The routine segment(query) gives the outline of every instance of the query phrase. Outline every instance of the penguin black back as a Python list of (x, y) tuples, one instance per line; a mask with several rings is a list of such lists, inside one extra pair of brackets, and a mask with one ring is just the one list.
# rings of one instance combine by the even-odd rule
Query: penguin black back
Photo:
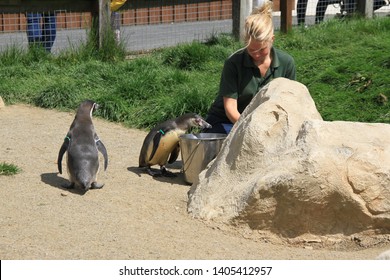
[(104, 157), (104, 169), (106, 170), (108, 163), (108, 158), (106, 149), (103, 143), (99, 138), (94, 128), (92, 120), (92, 113), (98, 108), (98, 104), (91, 100), (86, 100), (80, 104), (75, 117), (60, 149), (58, 156), (58, 169), (61, 174), (62, 172), (62, 158), (65, 152), (67, 152), (67, 165), (70, 181), (69, 189), (76, 185), (86, 191), (91, 188), (100, 188), (104, 186), (96, 182), (97, 173), (99, 168), (98, 151), (102, 153)]

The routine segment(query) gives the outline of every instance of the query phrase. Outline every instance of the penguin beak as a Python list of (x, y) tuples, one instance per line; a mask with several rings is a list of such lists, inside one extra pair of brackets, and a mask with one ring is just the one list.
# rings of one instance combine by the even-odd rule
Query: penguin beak
[(195, 121), (199, 127), (203, 128), (203, 129), (207, 128), (208, 129), (212, 127), (212, 126), (201, 118), (197, 118)]

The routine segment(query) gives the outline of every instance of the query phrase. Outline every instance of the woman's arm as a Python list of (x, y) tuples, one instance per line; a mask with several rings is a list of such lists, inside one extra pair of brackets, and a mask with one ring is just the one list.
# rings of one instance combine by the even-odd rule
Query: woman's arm
[(224, 97), (223, 99), (226, 115), (233, 124), (239, 119), (240, 115), (237, 108), (237, 100), (233, 98), (228, 97)]

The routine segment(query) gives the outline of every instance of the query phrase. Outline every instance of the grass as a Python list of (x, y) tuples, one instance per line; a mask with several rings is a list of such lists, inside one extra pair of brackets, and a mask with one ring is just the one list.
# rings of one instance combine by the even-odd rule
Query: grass
[[(123, 123), (131, 127), (146, 129), (164, 120), (189, 112), (195, 112), (205, 116), (218, 91), (220, 76), (224, 61), (230, 54), (243, 45), (227, 34), (223, 34), (212, 38), (205, 43), (194, 42), (160, 50), (129, 60), (124, 59), (125, 54), (123, 46), (110, 43), (98, 52), (89, 41), (80, 48), (67, 51), (55, 57), (38, 50), (23, 51), (13, 47), (0, 54), (0, 95), (7, 104), (20, 103), (28, 103), (40, 107), (74, 111), (80, 102), (85, 99), (93, 99), (101, 105), (98, 115), (109, 120)], [(382, 17), (371, 20), (354, 19), (349, 21), (328, 21), (322, 24), (306, 28), (296, 28), (287, 34), (276, 33), (275, 47), (285, 50), (294, 57), (297, 67), (297, 79), (307, 86), (323, 119), (330, 121), (337, 120), (390, 123), (390, 105), (387, 100), (390, 96), (389, 80), (390, 58), (390, 17)]]
[(18, 167), (16, 165), (3, 162), (4, 163), (0, 163), (0, 176), (8, 176), (15, 175), (21, 172), (21, 169)]
[(298, 68), (298, 79), (308, 87), (319, 111), (325, 120), (341, 120), (367, 122), (390, 122), (389, 113), (390, 106), (386, 99), (390, 96), (389, 80), (390, 44), (390, 19), (386, 17), (373, 20), (365, 20), (357, 19), (345, 22), (331, 21), (312, 28), (298, 30), (282, 39), (286, 49), (295, 57)]

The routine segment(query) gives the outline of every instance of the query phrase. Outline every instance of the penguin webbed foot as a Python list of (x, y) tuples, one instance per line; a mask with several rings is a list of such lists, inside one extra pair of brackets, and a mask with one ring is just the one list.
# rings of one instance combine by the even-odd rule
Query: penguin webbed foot
[(99, 189), (104, 188), (102, 187), (106, 184), (102, 183), (93, 182), (91, 185), (91, 188), (89, 189)]
[(150, 167), (146, 168), (147, 173), (153, 177), (177, 177), (177, 175), (169, 171), (163, 166), (160, 166), (162, 167), (158, 170), (153, 170)]
[(152, 168), (148, 167), (147, 166), (146, 171), (149, 175), (153, 177), (157, 177), (162, 176), (162, 174), (161, 170), (153, 170)]
[(163, 165), (160, 170), (161, 170), (161, 172), (162, 176), (167, 177), (177, 177), (177, 175), (173, 173), (172, 172), (167, 170)]

